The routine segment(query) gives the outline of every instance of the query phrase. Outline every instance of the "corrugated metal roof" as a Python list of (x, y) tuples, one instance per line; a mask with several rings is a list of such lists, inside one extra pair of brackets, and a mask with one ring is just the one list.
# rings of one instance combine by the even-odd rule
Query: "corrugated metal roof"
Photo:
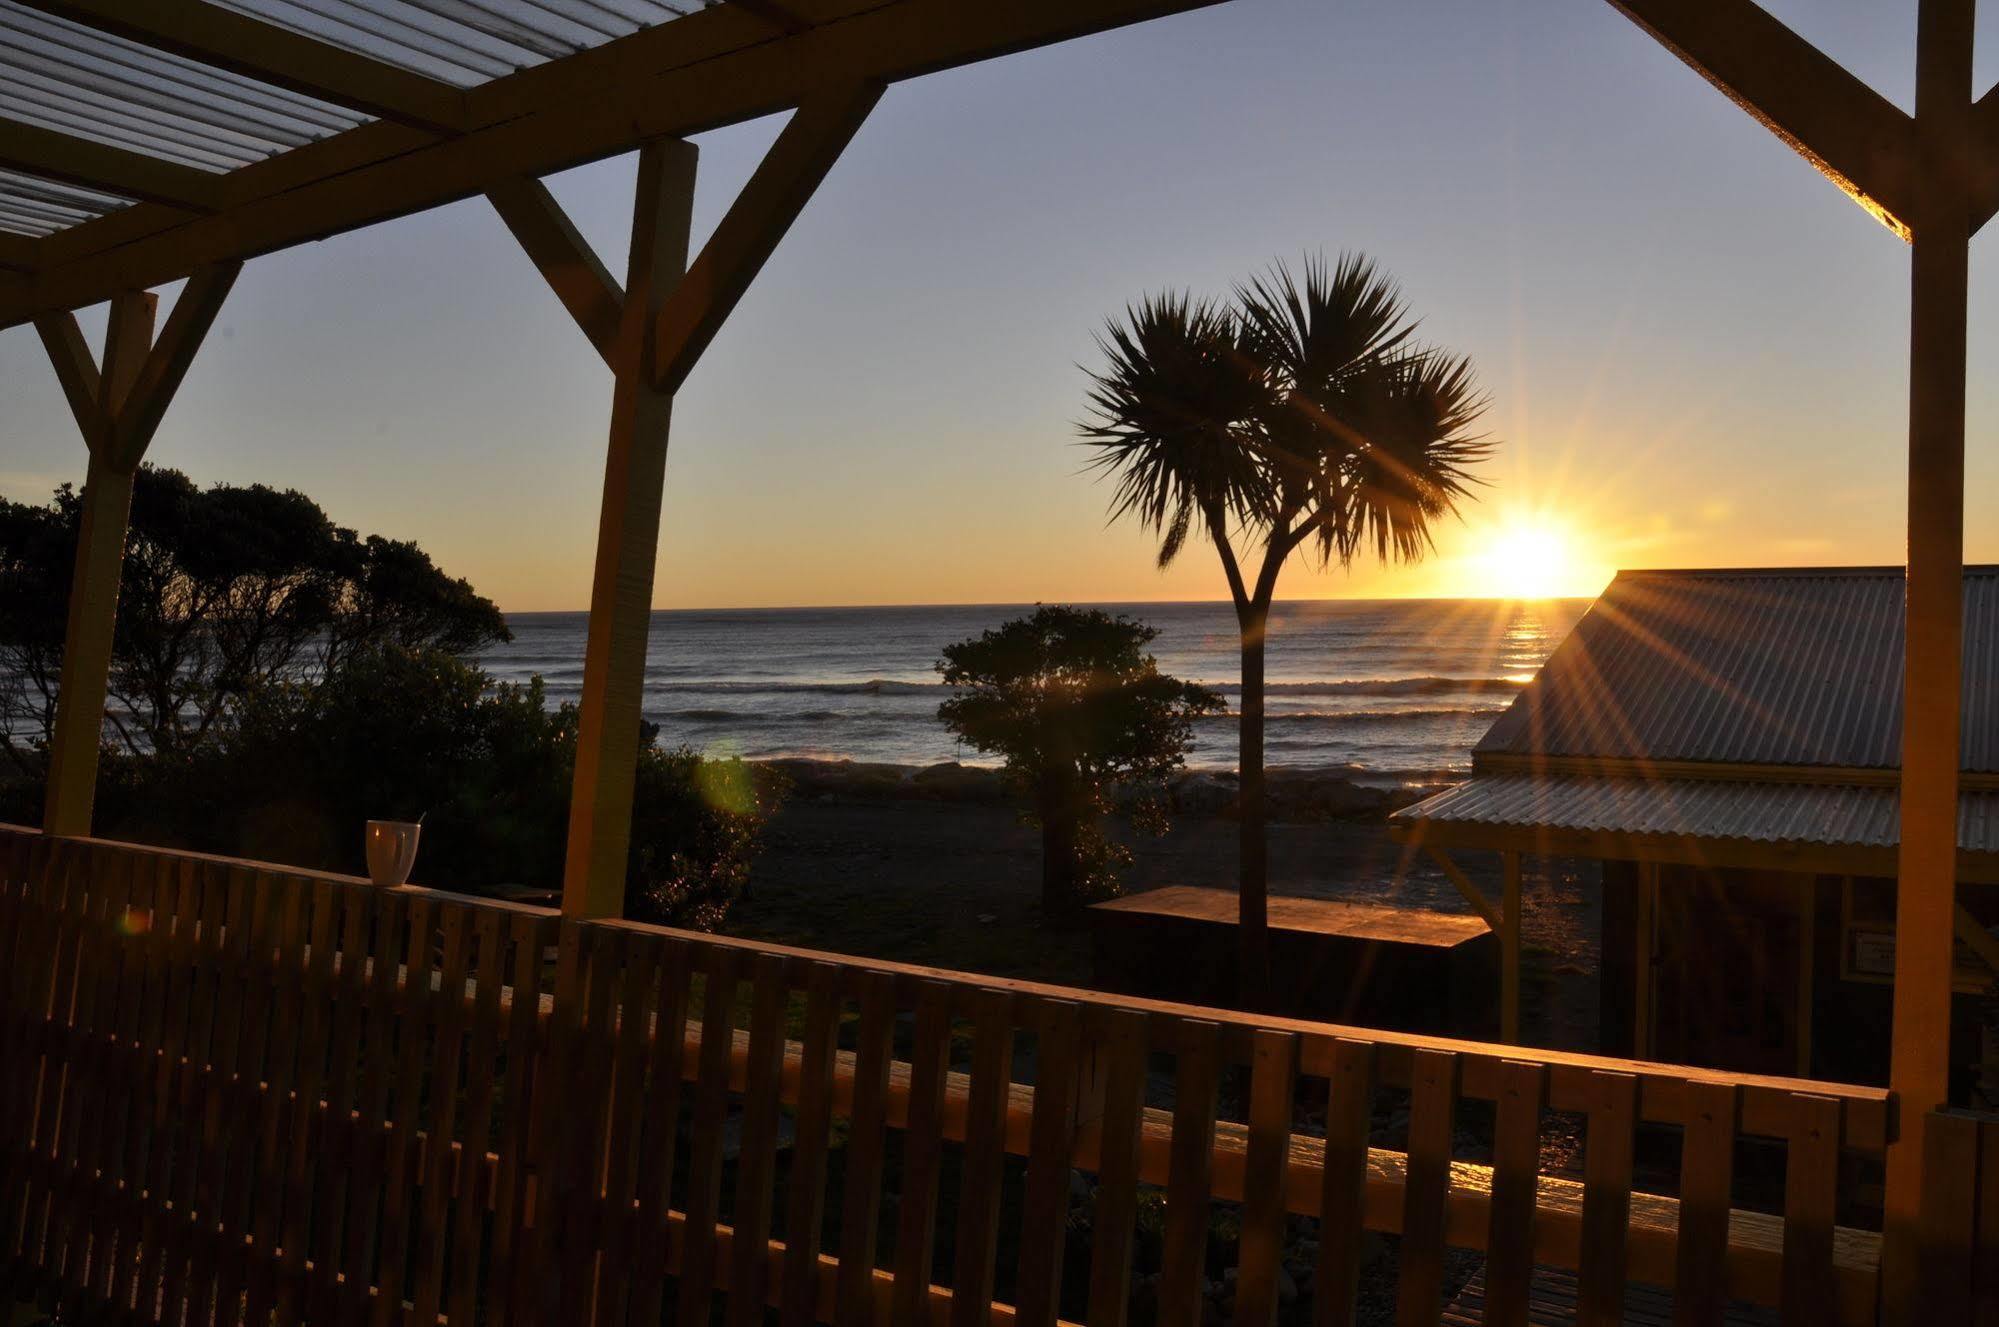
[[(1899, 842), (1898, 793), (1894, 788), (1726, 781), (1482, 775), (1394, 814), (1394, 821), (1460, 824), (1843, 847), (1892, 848)], [(1999, 853), (1999, 792), (1969, 792), (1960, 796), (1959, 841), (1965, 852)]]
[[(1899, 765), (1904, 578), (1901, 568), (1622, 572), (1474, 750), (1474, 758), (1501, 755), (1879, 768)], [(1963, 768), (1999, 773), (1999, 567), (1966, 568), (1963, 727)]]

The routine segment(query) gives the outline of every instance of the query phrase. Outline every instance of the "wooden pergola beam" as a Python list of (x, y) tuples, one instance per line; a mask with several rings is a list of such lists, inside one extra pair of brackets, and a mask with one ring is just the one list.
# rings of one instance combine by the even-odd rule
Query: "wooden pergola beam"
[(464, 127), (465, 93), (447, 83), (201, 0), (16, 0), (28, 8), (363, 113), (437, 132), (452, 132)]
[(140, 368), (128, 396), (110, 425), (110, 460), (113, 465), (123, 469), (136, 469), (242, 268), (238, 261), (203, 268), (188, 279), (164, 326)]
[(55, 372), (72, 414), (87, 444), (94, 451), (105, 432), (105, 417), (99, 403), (100, 381), (99, 367), (86, 342), (77, 319), (72, 313), (64, 312), (39, 316), (34, 324)]
[(220, 206), (222, 177), (151, 156), (15, 120), (0, 118), (0, 165), (29, 174), (190, 211), (213, 212)]
[(617, 370), (617, 352), (625, 292), (546, 187), (538, 179), (522, 178), (502, 182), (486, 192), (488, 199), (559, 300), (608, 365)]
[(0, 299), (0, 328), (47, 311), (88, 306), (121, 289), (163, 284), (205, 264), (247, 258), (486, 192), (506, 180), (552, 172), (631, 150), (647, 140), (690, 135), (789, 109), (832, 89), (868, 82), (886, 83), (1209, 4), (1219, 0), (1018, 0), (1006, 5), (967, 5), (955, 0), (791, 0), (816, 26), (795, 36), (774, 36), (765, 23), (730, 6), (717, 7), (476, 89), (466, 97), (474, 130), (447, 140), (389, 122), (370, 124), (229, 175), (229, 205), (214, 216), (194, 218), (137, 206), (58, 234), (23, 292)]
[(795, 33), (805, 30), (811, 24), (791, 6), (778, 0), (725, 0), (730, 3), (787, 32)]
[(33, 237), (0, 231), (0, 268), (10, 274), (26, 273), (33, 270), (39, 263), (39, 240)]
[(814, 97), (800, 106), (774, 142), (659, 315), (652, 337), (649, 368), (654, 388), (669, 393), (676, 391), (883, 93), (882, 83), (861, 81)]
[(1913, 119), (1751, 0), (1609, 0), (1618, 9), (1794, 149), (1867, 210), (1906, 239), (1920, 186)]

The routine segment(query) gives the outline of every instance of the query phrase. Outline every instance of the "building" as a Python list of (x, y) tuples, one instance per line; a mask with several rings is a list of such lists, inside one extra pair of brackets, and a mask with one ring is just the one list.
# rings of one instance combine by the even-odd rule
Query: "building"
[[(1399, 833), (1432, 849), (1532, 852), (1603, 862), (1603, 1049), (1719, 1068), (1885, 1083), (1888, 1065), (1902, 713), (1904, 578), (1900, 567), (1623, 572), (1474, 750), (1471, 779), (1396, 815)], [(1999, 914), (1999, 738), (1999, 566), (1965, 569), (1957, 965), (1952, 1035), (1953, 1099), (1962, 1099), (1982, 1058), (1980, 1004), (1999, 967), (1999, 943), (1988, 930)]]

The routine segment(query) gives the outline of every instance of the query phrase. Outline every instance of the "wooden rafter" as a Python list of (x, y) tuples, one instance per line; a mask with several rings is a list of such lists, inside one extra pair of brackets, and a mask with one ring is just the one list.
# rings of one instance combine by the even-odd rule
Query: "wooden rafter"
[(62, 311), (39, 316), (34, 323), (80, 432), (93, 450), (105, 432), (104, 415), (99, 403), (100, 383), (99, 368), (73, 312)]
[(8, 273), (22, 273), (32, 270), (38, 263), (39, 240), (29, 236), (0, 232), (0, 269)]
[(121, 468), (136, 468), (243, 266), (237, 261), (202, 268), (188, 279), (166, 322), (135, 377), (129, 394), (121, 405), (111, 427), (111, 464)]
[(464, 93), (449, 84), (201, 0), (16, 0), (27, 7), (242, 75), (368, 114), (435, 131), (453, 131), (464, 126)]
[(141, 205), (54, 235), (25, 292), (0, 298), (0, 328), (53, 309), (84, 307), (121, 289), (162, 284), (204, 264), (245, 258), (479, 194), (511, 178), (541, 175), (622, 152), (654, 138), (685, 136), (793, 108), (830, 88), (864, 82), (885, 83), (1212, 3), (1219, 0), (1018, 0), (1006, 5), (967, 5), (958, 0), (787, 0), (815, 26), (797, 35), (774, 37), (766, 22), (722, 5), (468, 91), (468, 133), (445, 140), (401, 124), (373, 123), (231, 173), (228, 206), (214, 217), (192, 218)]
[(796, 33), (804, 30), (811, 25), (792, 5), (778, 0), (726, 0), (732, 4), (787, 32)]
[(488, 199), (587, 338), (615, 371), (618, 367), (616, 360), (624, 297), (622, 288), (544, 185), (534, 178), (504, 181), (487, 191)]
[(880, 83), (859, 82), (813, 98), (801, 105), (779, 135), (663, 309), (654, 328), (649, 354), (651, 378), (657, 391), (675, 392), (885, 90)]
[(221, 177), (169, 161), (11, 119), (0, 119), (0, 165), (33, 175), (191, 211), (211, 212), (219, 208)]
[(1794, 149), (1886, 225), (1907, 239), (1919, 185), (1913, 119), (1751, 0), (1609, 0), (1615, 6)]

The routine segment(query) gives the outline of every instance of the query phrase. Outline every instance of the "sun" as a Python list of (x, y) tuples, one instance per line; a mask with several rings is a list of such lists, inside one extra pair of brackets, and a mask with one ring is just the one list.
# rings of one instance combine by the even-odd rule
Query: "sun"
[(1558, 523), (1544, 519), (1513, 519), (1490, 530), (1472, 557), (1474, 578), (1480, 595), (1514, 599), (1544, 599), (1572, 593), (1578, 576), (1580, 557), (1573, 535)]

